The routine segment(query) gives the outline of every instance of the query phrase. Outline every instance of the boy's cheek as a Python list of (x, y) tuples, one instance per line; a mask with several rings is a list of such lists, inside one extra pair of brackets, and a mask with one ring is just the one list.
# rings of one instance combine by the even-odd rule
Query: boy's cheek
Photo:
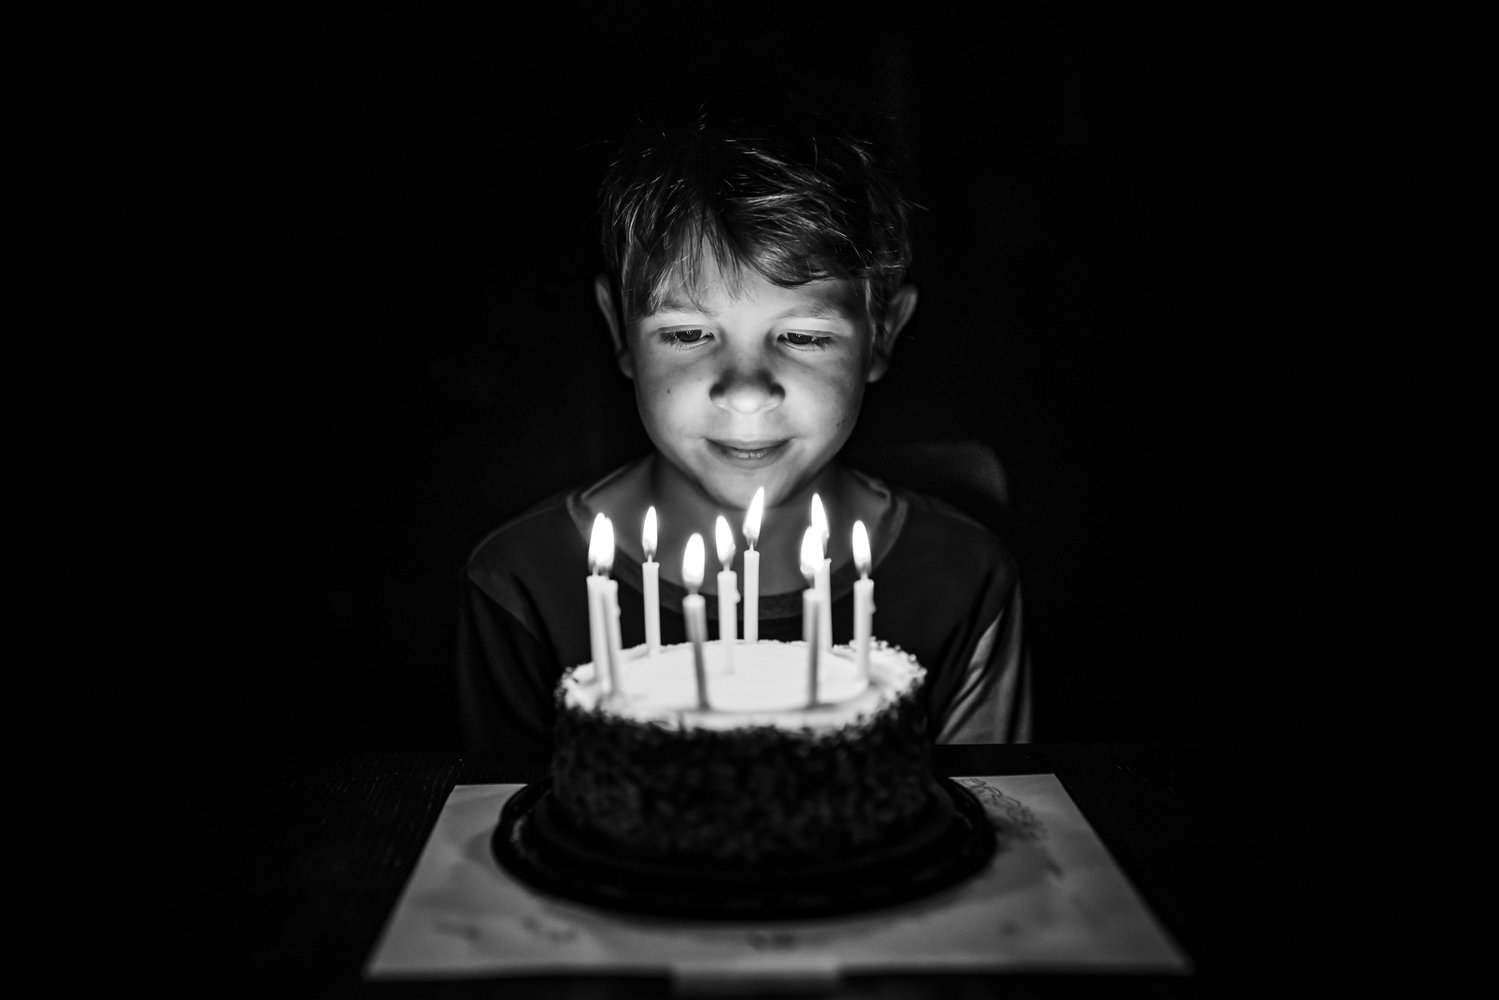
[(689, 397), (692, 392), (708, 393), (716, 376), (712, 370), (693, 360), (649, 358), (637, 361), (635, 379), (639, 387), (653, 397), (672, 397), (680, 401)]

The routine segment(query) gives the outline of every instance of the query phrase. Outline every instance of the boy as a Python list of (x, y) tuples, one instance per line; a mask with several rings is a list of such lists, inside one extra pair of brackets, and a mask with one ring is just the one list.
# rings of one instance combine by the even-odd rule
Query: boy
[[(799, 101), (750, 109), (704, 103), (687, 122), (659, 127), (624, 148), (603, 183), (601, 203), (607, 273), (596, 281), (596, 298), (655, 451), (590, 486), (545, 502), (484, 539), (466, 565), (459, 640), (460, 715), (466, 744), (541, 765), (550, 755), (554, 690), (563, 668), (591, 659), (584, 578), (593, 519), (601, 511), (615, 523), (622, 641), (627, 647), (644, 641), (640, 527), (650, 506), (657, 508), (662, 642), (683, 642), (681, 554), (694, 531), (711, 541), (719, 513), (738, 531), (757, 488), (765, 489), (761, 535), (760, 637), (800, 640), (803, 578), (797, 553), (815, 492), (829, 514), (835, 642), (852, 636), (852, 524), (861, 519), (870, 531), (878, 592), (875, 634), (915, 655), (929, 672), (923, 692), (935, 741), (961, 743), (1029, 740), (1030, 684), (1015, 563), (992, 532), (936, 500), (894, 488), (841, 465), (836, 457), (854, 428), (866, 384), (880, 379), (916, 303), (916, 289), (904, 283), (910, 255), (905, 203), (866, 145)], [(711, 553), (703, 589), (712, 617), (716, 562)]]

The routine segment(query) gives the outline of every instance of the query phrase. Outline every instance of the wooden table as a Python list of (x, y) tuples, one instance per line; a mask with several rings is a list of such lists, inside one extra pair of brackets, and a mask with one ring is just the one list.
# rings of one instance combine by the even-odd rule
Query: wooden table
[[(183, 754), (156, 789), (163, 797), (128, 830), (79, 827), (80, 848), (101, 866), (87, 881), (103, 900), (89, 918), (108, 925), (113, 954), (82, 937), (71, 948), (72, 961), (124, 962), (123, 978), (161, 986), (154, 995), (354, 996), (664, 996), (671, 992), (665, 977), (593, 977), (405, 983), (364, 983), (359, 973), (407, 881), (449, 792), (455, 784), (531, 781), (544, 769), (461, 753), (343, 753), (327, 755), (229, 757)], [(1321, 974), (1345, 985), (1387, 961), (1373, 928), (1383, 925), (1377, 911), (1346, 895), (1364, 874), (1377, 886), (1366, 855), (1344, 844), (1356, 824), (1323, 814), (1295, 760), (1207, 744), (1098, 744), (938, 747), (934, 767), (946, 775), (1055, 773), (1145, 900), (1194, 963), (1189, 976), (1014, 975), (854, 976), (844, 979), (839, 995), (914, 996), (1196, 995), (1246, 987), (1274, 989)], [(59, 968), (60, 982), (81, 974), (86, 965)]]

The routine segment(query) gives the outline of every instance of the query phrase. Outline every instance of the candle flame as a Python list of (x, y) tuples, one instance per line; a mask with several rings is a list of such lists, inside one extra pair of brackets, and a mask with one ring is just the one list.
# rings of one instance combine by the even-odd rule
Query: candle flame
[(720, 514), (716, 520), (715, 526), (716, 548), (719, 561), (722, 569), (728, 570), (731, 566), (736, 547), (731, 530), (725, 517)]
[(656, 552), (658, 531), (657, 526), (657, 516), (655, 506), (650, 506), (645, 517), (642, 535), (642, 545), (646, 561), (652, 560)]
[(765, 492), (763, 486), (757, 489), (746, 514), (743, 529), (748, 548), (753, 550), (758, 540), (763, 514), (764, 498)]
[(800, 559), (801, 571), (806, 578), (810, 587), (813, 581), (816, 568), (823, 561), (821, 537), (816, 526), (810, 526), (804, 532), (800, 553)]
[(852, 532), (852, 546), (854, 561), (862, 577), (867, 578), (870, 572), (871, 562), (871, 548), (867, 530), (862, 520), (856, 520)]
[(814, 493), (811, 502), (811, 526), (818, 531), (820, 545), (825, 546), (822, 550), (824, 557), (826, 553), (825, 547), (829, 537), (829, 523), (822, 503), (818, 494)]
[(705, 549), (702, 536), (698, 533), (693, 533), (687, 543), (684, 555), (682, 576), (684, 583), (691, 593), (696, 593), (703, 580), (705, 557)]
[(590, 572), (607, 574), (612, 567), (615, 546), (612, 523), (604, 514), (598, 513), (595, 518), (591, 533), (588, 554)]

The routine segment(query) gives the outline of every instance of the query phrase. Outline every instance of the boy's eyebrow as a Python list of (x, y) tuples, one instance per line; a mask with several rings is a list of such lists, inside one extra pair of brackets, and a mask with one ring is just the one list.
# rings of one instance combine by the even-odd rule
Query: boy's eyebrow
[(669, 294), (662, 298), (656, 308), (650, 311), (647, 315), (665, 312), (698, 312), (708, 316), (715, 316), (716, 312), (702, 305), (675, 295)]
[[(850, 313), (844, 306), (823, 300), (817, 300), (784, 310), (771, 319), (779, 320), (793, 317), (811, 319), (847, 319)], [(651, 314), (670, 312), (689, 312), (698, 313), (710, 317), (717, 317), (717, 312), (702, 304), (692, 302), (673, 295), (669, 295), (662, 299), (659, 305)]]
[(801, 305), (785, 310), (776, 316), (775, 319), (785, 319), (790, 317), (813, 319), (848, 319), (848, 312), (843, 306), (820, 300), (805, 305)]

